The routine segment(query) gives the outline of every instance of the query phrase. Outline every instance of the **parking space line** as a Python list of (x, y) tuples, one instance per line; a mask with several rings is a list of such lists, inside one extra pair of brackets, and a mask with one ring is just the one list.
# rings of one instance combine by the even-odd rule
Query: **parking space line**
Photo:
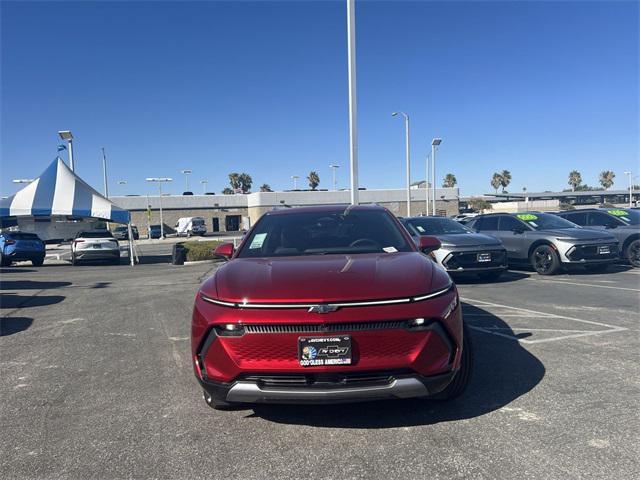
[[(629, 329), (618, 326), (561, 315), (546, 313), (518, 307), (513, 307), (501, 304), (468, 298), (462, 298), (461, 300), (479, 308), (484, 307), (492, 307), (496, 308), (522, 312), (527, 314), (519, 318), (543, 318), (547, 319), (551, 318), (568, 320), (576, 322), (604, 327), (606, 330), (587, 331), (583, 330), (563, 329), (537, 329), (521, 327), (500, 327), (469, 325), (471, 329), (485, 333), (506, 338), (527, 344), (534, 344), (595, 335), (625, 331)], [(503, 333), (499, 330), (507, 330), (513, 332), (517, 330), (528, 331), (570, 333), (556, 337), (529, 340), (510, 334)], [(498, 318), (509, 315), (497, 312), (493, 314), (465, 314), (466, 317), (483, 316), (494, 316)]]
[(590, 287), (610, 289), (630, 291), (640, 293), (640, 289), (636, 289), (624, 287), (620, 287), (604, 285), (600, 285), (585, 283), (572, 282), (561, 280), (537, 280), (539, 281), (548, 283), (563, 284), (573, 285), (580, 286), (586, 286)]

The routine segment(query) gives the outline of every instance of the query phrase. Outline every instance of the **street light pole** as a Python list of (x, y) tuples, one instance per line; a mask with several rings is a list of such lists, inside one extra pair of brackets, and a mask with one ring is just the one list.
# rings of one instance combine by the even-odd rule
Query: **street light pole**
[(291, 177), (293, 181), (294, 188), (292, 189), (297, 190), (297, 179), (300, 178), (298, 175), (293, 175)]
[(73, 137), (71, 131), (59, 131), (58, 133), (61, 139), (66, 140), (68, 144), (69, 162), (70, 169), (74, 172), (74, 168), (73, 145), (73, 141), (72, 143)]
[(429, 161), (431, 154), (432, 153), (428, 153), (426, 157), (425, 166), (425, 193), (426, 207), (426, 211), (425, 215), (428, 216), (429, 214)]
[(146, 178), (146, 181), (158, 183), (159, 187), (159, 210), (160, 220), (161, 234), (160, 238), (164, 240), (163, 212), (162, 207), (162, 183), (174, 181), (172, 178), (160, 177), (162, 178), (154, 177), (150, 178)]
[(431, 154), (432, 164), (432, 205), (433, 215), (436, 216), (436, 156), (435, 151), (436, 153), (436, 147), (440, 145), (443, 139), (437, 138), (432, 139), (432, 150)]
[(348, 66), (349, 102), (349, 128), (350, 150), (351, 200), (351, 205), (355, 205), (359, 204), (358, 167), (357, 130), (357, 104), (356, 81), (356, 60), (355, 27), (355, 0), (347, 0)]
[(332, 169), (333, 179), (333, 190), (336, 191), (337, 191), (336, 172), (336, 170), (341, 166), (336, 164), (331, 164), (330, 167)]
[(206, 193), (206, 190), (208, 182), (207, 180), (201, 180), (200, 183), (202, 184), (203, 188), (203, 195), (207, 194)]
[(407, 212), (407, 217), (411, 217), (411, 208), (410, 185), (410, 125), (409, 116), (405, 112), (395, 112), (391, 114), (395, 117), (399, 113), (404, 117), (405, 123), (405, 146), (406, 168), (406, 190)]
[(184, 169), (180, 171), (185, 175), (185, 191), (189, 191), (188, 177), (192, 172), (192, 170), (188, 169)]
[(632, 208), (633, 204), (632, 203), (633, 189), (632, 172), (630, 171), (625, 171), (624, 173), (628, 176), (629, 188), (629, 208)]
[(107, 175), (106, 158), (105, 149), (106, 148), (102, 147), (103, 163), (103, 171), (104, 191), (105, 197), (109, 198), (108, 187)]

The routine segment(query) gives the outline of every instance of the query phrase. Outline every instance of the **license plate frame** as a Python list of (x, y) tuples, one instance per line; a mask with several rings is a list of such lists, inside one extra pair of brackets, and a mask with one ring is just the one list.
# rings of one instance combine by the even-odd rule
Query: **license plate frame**
[(352, 365), (352, 337), (349, 335), (330, 335), (328, 336), (306, 336), (298, 337), (298, 361), (302, 367), (337, 366)]
[(482, 263), (491, 262), (492, 258), (491, 259), (491, 254), (492, 253), (488, 252), (477, 253), (477, 261), (478, 263)]

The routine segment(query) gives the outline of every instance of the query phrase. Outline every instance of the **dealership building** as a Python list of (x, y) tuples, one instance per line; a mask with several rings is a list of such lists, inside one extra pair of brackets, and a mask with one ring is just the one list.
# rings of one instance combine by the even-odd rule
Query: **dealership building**
[[(207, 231), (216, 232), (237, 231), (250, 228), (264, 213), (274, 209), (319, 205), (350, 204), (350, 190), (340, 191), (305, 191), (259, 192), (246, 194), (224, 195), (181, 195), (145, 196), (113, 196), (109, 199), (120, 207), (130, 212), (132, 221), (141, 231), (145, 231), (148, 224), (160, 224), (159, 210), (162, 205), (164, 225), (173, 228), (181, 217), (201, 217), (205, 219)], [(407, 216), (406, 189), (387, 189), (383, 190), (359, 190), (359, 204), (377, 204), (385, 207), (398, 216)], [(454, 215), (458, 213), (459, 188), (437, 188), (436, 193), (436, 213), (440, 215)], [(412, 188), (410, 192), (411, 196), (411, 215), (425, 214), (427, 193), (431, 198), (432, 192), (422, 188)]]

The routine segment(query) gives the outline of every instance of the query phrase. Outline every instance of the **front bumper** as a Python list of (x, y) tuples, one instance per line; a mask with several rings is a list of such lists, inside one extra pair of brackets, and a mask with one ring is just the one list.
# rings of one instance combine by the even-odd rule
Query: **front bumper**
[[(506, 270), (508, 266), (506, 249), (488, 249), (442, 250), (444, 255), (441, 260), (442, 266), (450, 273), (462, 273), (467, 272), (471, 273), (497, 271)], [(490, 260), (482, 262), (478, 260), (484, 255), (489, 255)]]
[[(618, 243), (606, 242), (608, 243), (588, 244), (577, 244), (569, 246), (561, 257), (563, 263), (580, 265), (591, 264), (600, 264), (613, 263), (619, 259)], [(609, 249), (609, 253), (603, 254), (599, 253), (601, 247), (606, 247)]]
[(233, 403), (326, 404), (395, 399), (401, 399), (432, 396), (444, 390), (454, 377), (456, 372), (452, 371), (444, 374), (426, 377), (415, 374), (371, 374), (369, 378), (361, 376), (365, 381), (347, 381), (348, 377), (336, 375), (333, 381), (314, 381), (311, 375), (303, 375), (304, 380), (298, 380), (298, 385), (291, 386), (295, 381), (294, 376), (249, 377), (229, 383), (199, 380), (202, 387), (211, 396), (222, 401)]

